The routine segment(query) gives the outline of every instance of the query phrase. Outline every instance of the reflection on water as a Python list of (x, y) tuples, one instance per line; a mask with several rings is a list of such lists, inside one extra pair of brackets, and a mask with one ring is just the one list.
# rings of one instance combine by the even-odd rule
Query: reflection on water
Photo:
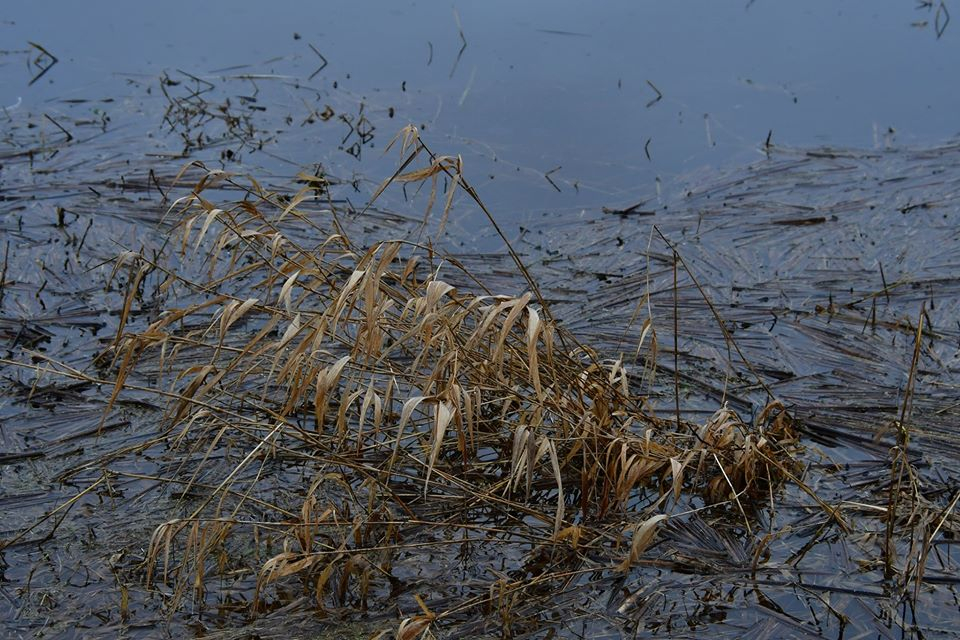
[[(463, 154), (473, 176), (493, 177), (496, 187), (483, 189), (488, 202), (504, 215), (534, 209), (591, 207), (650, 196), (657, 184), (700, 168), (753, 160), (765, 141), (794, 146), (827, 144), (868, 148), (891, 144), (935, 143), (956, 134), (960, 95), (950, 77), (950, 62), (960, 58), (960, 40), (947, 26), (947, 7), (904, 0), (837, 2), (699, 2), (686, 3), (617, 1), (598, 8), (569, 1), (440, 5), (432, 3), (237, 3), (227, 11), (215, 4), (166, 3), (162, 12), (152, 5), (59, 3), (54, 6), (23, 2), (9, 6), (0, 31), (7, 53), (0, 58), (0, 104), (54, 115), (70, 109), (65, 100), (115, 98), (99, 109), (116, 124), (127, 122), (139, 132), (156, 129), (160, 103), (133, 118), (126, 112), (160, 74), (187, 73), (216, 84), (225, 77), (244, 76), (245, 109), (264, 108), (277, 115), (277, 124), (300, 134), (266, 139), (266, 150), (296, 164), (332, 163), (338, 172), (375, 174), (346, 153), (357, 149), (311, 129), (308, 122), (332, 101), (336, 113), (348, 101), (377, 128), (380, 146), (406, 121), (422, 126), (438, 151)], [(31, 86), (46, 60), (30, 42), (46, 49), (59, 62)], [(257, 163), (288, 173), (291, 169), (262, 155)], [(285, 85), (267, 100), (264, 93), (272, 82)]]

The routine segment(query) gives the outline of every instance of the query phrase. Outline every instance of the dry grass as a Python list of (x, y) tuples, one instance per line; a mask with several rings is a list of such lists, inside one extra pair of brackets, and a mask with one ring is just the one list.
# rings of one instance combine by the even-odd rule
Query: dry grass
[[(242, 201), (219, 206), (203, 198), (205, 189), (234, 177), (211, 171), (169, 209), (177, 252), (162, 262), (126, 252), (115, 269), (128, 272), (127, 293), (116, 338), (106, 353), (117, 373), (111, 404), (119, 397), (133, 371), (149, 372), (169, 404), (162, 441), (177, 462), (165, 475), (183, 501), (183, 516), (157, 526), (145, 561), (147, 581), (171, 584), (179, 601), (192, 590), (201, 601), (211, 574), (227, 575), (258, 554), (264, 538), (275, 551), (260, 559), (251, 607), (283, 600), (293, 576), (319, 606), (367, 606), (368, 599), (401, 582), (393, 573), (394, 559), (422, 548), (467, 543), (478, 537), (504, 555), (547, 553), (552, 560), (529, 581), (491, 580), (489, 591), (434, 612), (420, 599), (421, 614), (403, 620), (397, 636), (416, 638), (438, 620), (478, 607), (508, 609), (519, 591), (591, 566), (625, 571), (642, 559), (669, 514), (703, 505), (728, 504), (749, 532), (756, 505), (773, 502), (775, 489), (790, 473), (795, 435), (787, 411), (775, 402), (750, 426), (725, 406), (701, 426), (657, 418), (631, 389), (623, 362), (605, 359), (556, 325), (536, 291), (505, 296), (454, 286), (450, 281), (471, 282), (456, 260), (409, 241), (385, 241), (359, 248), (346, 236), (332, 211), (308, 217), (296, 206), (313, 197), (310, 185), (287, 201), (252, 184)], [(432, 156), (409, 128), (401, 139), (402, 168), (378, 190), (377, 196), (393, 182), (430, 182), (429, 210), (437, 196), (438, 178), (447, 178), (444, 219), (457, 186), (477, 197), (461, 175), (459, 159)], [(165, 306), (145, 328), (132, 330), (129, 317), (147, 274), (158, 274)], [(251, 539), (259, 550), (238, 561), (235, 539)], [(292, 485), (284, 466), (300, 468), (301, 486)], [(430, 531), (443, 530), (448, 539), (438, 543)], [(403, 172), (426, 155), (427, 166)]]
[[(355, 193), (317, 167), (293, 198), (269, 192), (253, 181), (189, 167), (175, 189), (157, 156), (130, 164), (99, 128), (82, 117), (10, 121), (16, 144), (2, 154), (15, 170), (5, 200), (7, 242), (0, 281), (4, 410), (3, 491), (10, 514), (0, 544), (10, 628), (27, 634), (25, 621), (90, 621), (105, 636), (117, 607), (124, 628), (155, 624), (163, 607), (176, 608), (174, 636), (195, 622), (224, 626), (221, 638), (251, 635), (239, 629), (253, 612), (262, 637), (281, 637), (307, 619), (320, 626), (349, 621), (380, 637), (546, 637), (555, 632), (603, 635), (605, 623), (633, 635), (739, 634), (749, 625), (756, 635), (877, 635), (948, 627), (956, 583), (957, 475), (937, 457), (955, 458), (954, 278), (949, 252), (910, 255), (908, 238), (943, 236), (956, 189), (957, 147), (883, 152), (768, 148), (768, 163), (700, 181), (664, 215), (628, 206), (541, 223), (556, 258), (533, 232), (519, 236), (525, 255), (448, 256), (434, 250), (427, 227), (441, 233), (453, 208), (476, 204), (500, 230), (465, 179), (460, 158), (432, 155), (410, 128), (396, 140), (400, 167), (377, 193), (409, 195), (426, 203), (411, 219), (373, 208), (357, 216), (348, 201)], [(249, 152), (288, 125), (267, 126), (239, 99), (183, 73), (161, 81), (166, 126), (187, 154), (226, 146), (225, 154)], [(344, 151), (356, 156), (371, 139), (361, 115), (334, 105), (358, 143)], [(775, 401), (759, 418), (751, 412), (764, 393), (784, 399), (808, 423), (794, 425)], [(173, 234), (138, 232), (169, 204)], [(629, 239), (649, 219), (663, 235), (644, 246)], [(108, 151), (111, 162), (76, 163), (77, 154)], [(645, 355), (643, 382), (621, 353)], [(99, 265), (119, 246), (127, 250), (105, 269)], [(794, 448), (795, 425), (811, 446)], [(111, 346), (89, 369), (91, 350)], [(815, 441), (834, 447), (820, 459)], [(749, 423), (722, 406), (727, 398)], [(780, 267), (775, 286), (764, 269)]]
[[(156, 524), (137, 571), (122, 578), (121, 619), (135, 619), (134, 574), (174, 612), (217, 605), (220, 619), (308, 610), (339, 620), (359, 620), (394, 637), (472, 637), (494, 626), (501, 637), (521, 636), (555, 623), (566, 603), (596, 601), (596, 592), (608, 594), (606, 612), (649, 614), (664, 595), (628, 586), (655, 573), (742, 576), (761, 580), (788, 572), (834, 530), (864, 571), (874, 572), (890, 589), (890, 612), (944, 579), (951, 563), (942, 546), (958, 529), (957, 492), (932, 486), (909, 446), (911, 401), (924, 323), (921, 311), (907, 388), (890, 458), (867, 470), (869, 484), (854, 483), (851, 470), (833, 485), (797, 444), (797, 424), (775, 399), (748, 424), (724, 404), (700, 425), (685, 420), (677, 364), (661, 384), (652, 384), (659, 346), (650, 313), (640, 328), (639, 377), (622, 360), (585, 344), (557, 322), (520, 255), (506, 244), (519, 275), (499, 282), (527, 283), (523, 291), (491, 291), (481, 278), (413, 233), (366, 244), (347, 230), (379, 225), (335, 206), (309, 175), (294, 196), (277, 195), (255, 183), (193, 165), (178, 177), (197, 181), (166, 212), (169, 234), (164, 251), (125, 251), (117, 257), (107, 278), (117, 290), (117, 327), (97, 361), (98, 375), (32, 352), (33, 361), (13, 363), (42, 377), (62, 376), (102, 387), (111, 414), (144, 402), (164, 407), (160, 432), (138, 428), (122, 449), (73, 468), (60, 477), (89, 480), (87, 488), (2, 544), (22, 543), (42, 524), (52, 537), (69, 511), (111, 488), (114, 479), (152, 485)], [(399, 136), (400, 169), (375, 192), (375, 199), (396, 183), (420, 185), (442, 228), (460, 189), (499, 228), (463, 175), (461, 159), (433, 155), (409, 128)], [(676, 247), (663, 238), (729, 342), (769, 396), (774, 395), (753, 368)], [(656, 415), (638, 386), (670, 398), (669, 417)], [(103, 433), (125, 422), (103, 415)], [(432, 210), (419, 223), (424, 238)], [(651, 298), (642, 296), (635, 317)]]
[[(86, 469), (105, 467), (120, 456), (142, 453), (154, 463), (137, 478), (159, 484), (168, 498), (144, 555), (141, 574), (150, 588), (167, 595), (170, 610), (219, 602), (221, 608), (248, 616), (308, 602), (321, 616), (366, 611), (399, 638), (422, 637), (442, 626), (466, 637), (494, 619), (508, 638), (563, 605), (558, 593), (581, 597), (598, 582), (613, 586), (640, 568), (747, 572), (782, 571), (784, 564), (771, 564), (771, 548), (801, 530), (805, 518), (821, 519), (795, 556), (800, 559), (828, 528), (863, 545), (865, 569), (882, 570), (894, 593), (916, 602), (932, 562), (945, 562), (937, 545), (957, 528), (957, 492), (933, 495), (909, 454), (910, 382), (885, 479), (865, 502), (824, 500), (798, 460), (797, 424), (775, 399), (749, 425), (725, 405), (700, 425), (683, 419), (682, 407), (664, 418), (655, 414), (622, 360), (592, 349), (558, 323), (519, 255), (506, 243), (526, 291), (493, 292), (453, 256), (408, 238), (361, 244), (348, 233), (366, 213), (348, 215), (323, 202), (328, 195), (305, 176), (303, 190), (288, 198), (219, 171), (206, 171), (167, 211), (170, 234), (165, 253), (123, 252), (109, 277), (125, 293), (118, 308), (118, 329), (98, 359), (99, 377), (48, 361), (33, 367), (107, 386), (111, 411), (130, 398), (160, 400), (165, 409), (161, 432), (149, 434)], [(463, 175), (461, 159), (433, 155), (411, 128), (401, 133), (399, 170), (376, 191), (374, 200), (396, 183), (424, 185), (428, 213), (421, 223), (423, 237), (436, 203), (442, 228), (460, 190), (498, 227)], [(811, 498), (796, 520), (771, 517), (780, 504), (784, 482)], [(111, 482), (107, 474), (46, 518), (59, 522), (76, 501)], [(688, 274), (734, 350), (739, 348), (692, 273)], [(660, 386), (679, 404), (679, 379), (675, 376)], [(613, 611), (633, 607), (636, 594), (624, 601), (613, 587)], [(641, 329), (656, 355), (654, 329), (648, 318)], [(690, 547), (696, 537), (713, 555), (697, 556)], [(243, 194), (240, 200), (221, 202), (230, 192)], [(655, 362), (640, 362), (647, 374), (656, 370)]]

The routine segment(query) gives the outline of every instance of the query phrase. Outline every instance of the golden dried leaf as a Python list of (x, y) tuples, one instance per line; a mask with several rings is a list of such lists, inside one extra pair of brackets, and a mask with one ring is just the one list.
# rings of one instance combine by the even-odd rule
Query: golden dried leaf
[(452, 404), (448, 402), (443, 402), (437, 405), (436, 416), (431, 449), (427, 466), (427, 471), (424, 488), (424, 495), (426, 498), (429, 481), (439, 453), (446, 430), (450, 422), (453, 418), (455, 414), (455, 410)]
[(292, 303), (291, 299), (292, 289), (301, 271), (298, 269), (289, 276), (282, 287), (278, 299), (278, 304), (283, 304), (289, 314), (292, 311), (291, 307)]
[(628, 556), (616, 569), (620, 571), (627, 571), (639, 558), (645, 550), (649, 547), (653, 540), (656, 532), (657, 527), (660, 523), (669, 518), (668, 514), (658, 514), (649, 518), (635, 527)]
[(219, 214), (224, 213), (223, 209), (213, 208), (207, 214), (203, 224), (194, 244), (194, 250), (198, 249), (209, 228), (213, 221), (217, 218)]
[(225, 306), (221, 319), (220, 336), (221, 342), (230, 327), (247, 313), (260, 300), (256, 298), (250, 298), (241, 303), (235, 300)]
[(400, 624), (397, 631), (397, 640), (415, 640), (424, 636), (428, 631), (436, 616), (418, 615), (403, 620)]

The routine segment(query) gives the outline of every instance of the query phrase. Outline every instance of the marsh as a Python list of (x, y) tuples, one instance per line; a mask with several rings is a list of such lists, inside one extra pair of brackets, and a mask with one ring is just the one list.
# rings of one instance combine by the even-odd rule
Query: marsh
[(951, 79), (960, 44), (948, 2), (755, 2), (459, 3), (124, 4), (8, 3), (0, 28), (0, 252), (0, 505), (0, 629), (14, 637), (723, 637), (949, 637), (958, 623), (955, 565), (960, 287), (958, 91)]

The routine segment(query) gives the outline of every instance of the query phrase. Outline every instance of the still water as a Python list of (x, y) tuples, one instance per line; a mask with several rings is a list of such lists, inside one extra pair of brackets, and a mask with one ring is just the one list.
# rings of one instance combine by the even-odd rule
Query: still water
[[(960, 152), (956, 145), (960, 99), (954, 66), (960, 58), (960, 26), (948, 22), (954, 0), (808, 0), (544, 2), (278, 2), (3, 2), (0, 24), (0, 242), (10, 259), (0, 336), (13, 349), (27, 344), (84, 370), (112, 334), (111, 289), (95, 278), (121, 250), (139, 247), (166, 206), (152, 189), (190, 159), (248, 174), (269, 186), (287, 190), (298, 171), (338, 177), (357, 211), (396, 166), (397, 152), (382, 153), (399, 129), (412, 122), (436, 153), (463, 155), (466, 175), (522, 252), (569, 327), (609, 353), (620, 349), (645, 291), (665, 346), (679, 305), (680, 368), (720, 401), (741, 392), (745, 416), (755, 389), (728, 386), (730, 350), (696, 287), (679, 287), (665, 248), (648, 244), (652, 221), (680, 246), (749, 356), (776, 389), (831, 447), (840, 433), (863, 446), (840, 457), (848, 474), (832, 478), (833, 464), (819, 477), (828, 500), (867, 500), (889, 471), (888, 450), (873, 431), (899, 412), (913, 352), (913, 321), (921, 308), (937, 333), (921, 360), (915, 405), (930, 442), (949, 442), (950, 464), (928, 466), (939, 514), (955, 491), (958, 350)], [(825, 537), (808, 555), (804, 535), (817, 539), (797, 491), (790, 500), (803, 522), (773, 547), (796, 568), (799, 586), (770, 582), (767, 595), (737, 573), (704, 590), (704, 576), (653, 571), (585, 597), (592, 621), (606, 620), (615, 597), (665, 589), (668, 629), (678, 620), (700, 636), (719, 628), (717, 637), (778, 636), (776, 623), (835, 637), (906, 637), (910, 621), (891, 616), (876, 564), (861, 563), (858, 539)], [(135, 629), (115, 617), (120, 599), (112, 571), (119, 544), (131, 551), (130, 567), (163, 511), (133, 488), (117, 508), (76, 511), (45, 548), (27, 543), (0, 554), (0, 616), (10, 634), (156, 637), (151, 617), (163, 610), (162, 592), (133, 591)], [(0, 508), (11, 510), (0, 539), (16, 535), (77, 494), (57, 474), (142, 435), (145, 425), (100, 440), (103, 389), (68, 397), (79, 417), (43, 406), (25, 369), (4, 365), (3, 384), (22, 379), (33, 405), (4, 398), (0, 404)], [(516, 287), (513, 268), (466, 197), (456, 200), (447, 240), (490, 250), (474, 262)], [(947, 636), (956, 619), (953, 542), (944, 538), (942, 556), (919, 619), (928, 637)], [(408, 203), (395, 187), (378, 204), (421, 217), (423, 200)], [(435, 586), (451, 587), (445, 566), (415, 557), (410, 563), (436, 571)], [(297, 637), (287, 626), (268, 618), (261, 637)], [(626, 210), (640, 202), (657, 216), (606, 215), (603, 208)], [(186, 619), (176, 618), (171, 637), (185, 637)], [(705, 613), (681, 614), (688, 603)], [(792, 563), (799, 546), (806, 565)]]
[[(669, 188), (677, 176), (759, 159), (767, 140), (776, 145), (872, 148), (895, 144), (920, 145), (937, 143), (958, 134), (960, 106), (954, 67), (960, 56), (960, 35), (949, 24), (949, 5), (905, 0), (614, 2), (597, 5), (565, 1), (547, 2), (430, 3), (426, 2), (124, 3), (6, 2), (0, 27), (0, 103), (8, 110), (52, 115), (92, 110), (89, 102), (77, 108), (76, 101), (114, 99), (97, 107), (130, 137), (162, 133), (163, 101), (149, 102), (161, 73), (183, 82), (188, 74), (221, 87), (234, 82), (226, 97), (257, 97), (264, 128), (275, 130), (261, 153), (247, 153), (246, 162), (283, 173), (319, 162), (344, 176), (358, 171), (379, 182), (385, 169), (363, 163), (381, 155), (372, 151), (357, 161), (340, 132), (303, 123), (326, 106), (364, 116), (377, 129), (365, 146), (380, 148), (408, 121), (424, 128), (424, 138), (437, 152), (464, 155), (468, 172), (488, 203), (504, 216), (517, 218), (532, 210), (624, 204)], [(31, 43), (40, 45), (59, 61), (31, 85), (47, 61)]]

